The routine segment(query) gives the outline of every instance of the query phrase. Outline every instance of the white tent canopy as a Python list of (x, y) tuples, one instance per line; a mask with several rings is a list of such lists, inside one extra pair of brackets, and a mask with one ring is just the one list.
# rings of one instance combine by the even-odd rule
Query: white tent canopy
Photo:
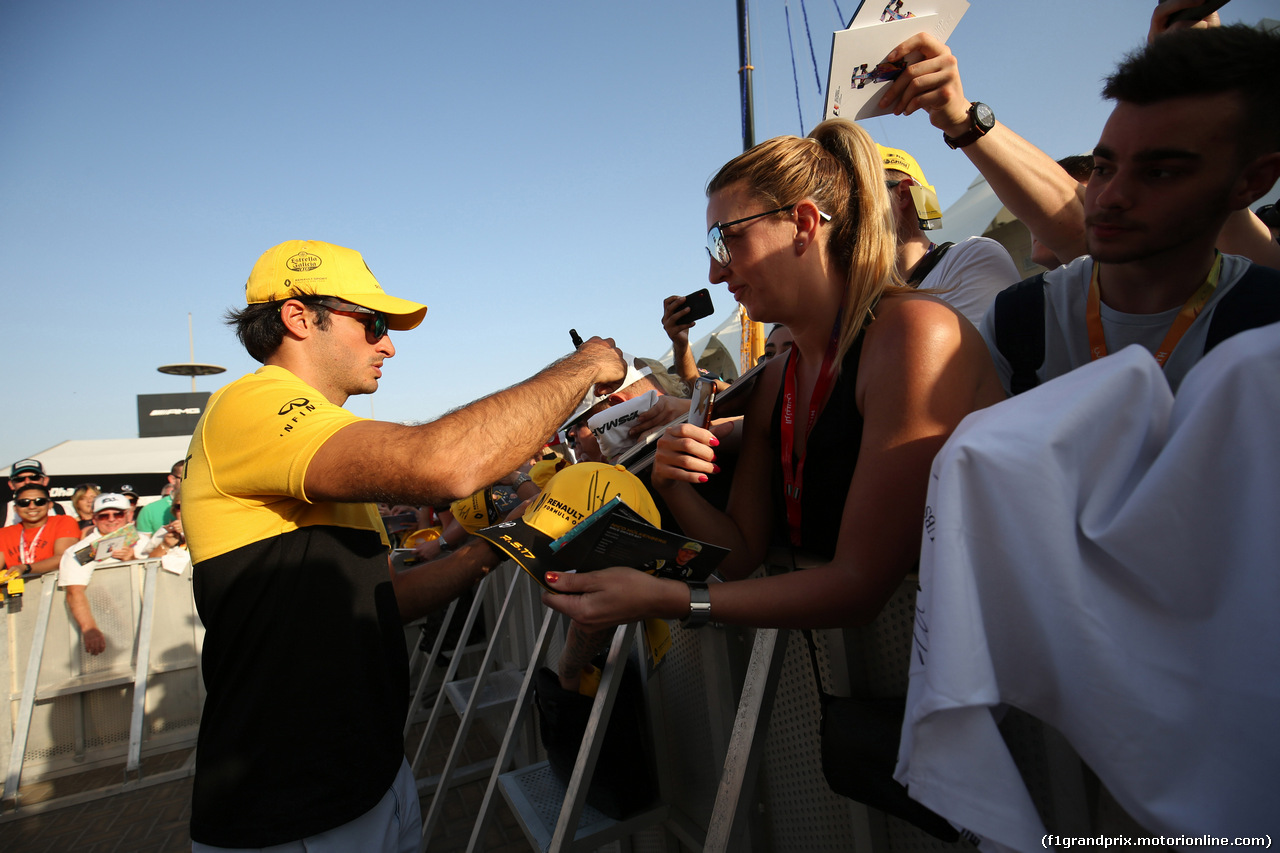
[[(728, 317), (710, 331), (690, 343), (690, 347), (695, 360), (701, 367), (704, 356), (709, 356), (713, 354), (718, 344), (728, 356), (733, 368), (733, 375), (724, 378), (736, 378), (738, 374), (738, 361), (742, 332), (738, 319), (738, 308), (736, 303)], [(673, 362), (673, 350), (669, 348), (658, 360), (669, 367)], [(709, 367), (717, 373), (722, 372), (714, 367)]]
[(1008, 212), (984, 178), (979, 174), (960, 198), (946, 209), (943, 215), (943, 228), (929, 234), (931, 240), (938, 243), (947, 241), (960, 242), (972, 236), (982, 236), (992, 228), (1014, 219)]
[[(166, 436), (127, 439), (68, 440), (28, 457), (39, 460), (50, 479), (50, 492), (55, 499), (64, 500), (70, 498), (76, 485), (88, 481), (99, 483), (104, 490), (111, 491), (128, 484), (140, 494), (142, 505), (159, 495), (173, 464), (186, 456), (191, 436)], [(13, 469), (8, 465), (4, 470), (6, 479)]]
[[(186, 456), (191, 436), (168, 436), (160, 437), (125, 439), (69, 440), (28, 457), (40, 460), (49, 476), (70, 476), (112, 474), (122, 475), (152, 473), (168, 474), (174, 462)], [(11, 472), (11, 467), (6, 467), (5, 477)]]

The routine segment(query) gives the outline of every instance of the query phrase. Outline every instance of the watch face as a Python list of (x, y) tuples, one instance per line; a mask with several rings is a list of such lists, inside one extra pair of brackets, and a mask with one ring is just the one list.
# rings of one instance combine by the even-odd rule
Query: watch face
[(994, 125), (994, 114), (991, 108), (983, 103), (979, 102), (974, 105), (974, 123), (985, 131), (991, 129)]

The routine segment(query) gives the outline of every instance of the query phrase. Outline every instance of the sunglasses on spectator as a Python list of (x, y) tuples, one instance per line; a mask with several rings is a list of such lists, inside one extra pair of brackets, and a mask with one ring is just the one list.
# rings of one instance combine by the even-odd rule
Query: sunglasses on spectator
[(15, 506), (21, 508), (26, 508), (31, 506), (42, 507), (51, 502), (49, 498), (42, 497), (38, 498), (16, 499), (14, 502)]
[(41, 479), (41, 475), (30, 473), (22, 473), (10, 477), (10, 481), (13, 483), (24, 483), (34, 481)]
[[(731, 263), (732, 257), (728, 248), (724, 241), (724, 229), (768, 216), (790, 211), (795, 208), (795, 203), (785, 206), (736, 220), (726, 223), (716, 222), (708, 229), (706, 250), (711, 259), (726, 267)], [(831, 221), (831, 215), (818, 211), (823, 221)]]
[(94, 483), (82, 483), (73, 488), (76, 490), (84, 489), (89, 490), (93, 490), (101, 492), (101, 488), (98, 484)]
[(375, 343), (383, 338), (388, 333), (388, 322), (385, 314), (340, 299), (329, 297), (324, 297), (314, 301), (336, 313), (352, 316), (363, 324), (371, 341)]
[(124, 518), (128, 515), (126, 512), (117, 510), (105, 510), (94, 514), (94, 519), (113, 520), (117, 518)]
[(174, 513), (180, 512), (182, 508), (180, 503), (174, 503), (170, 505), (170, 510)]

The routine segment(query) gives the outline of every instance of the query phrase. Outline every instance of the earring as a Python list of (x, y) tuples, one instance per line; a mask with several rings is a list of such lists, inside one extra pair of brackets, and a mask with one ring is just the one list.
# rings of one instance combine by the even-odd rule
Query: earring
[(805, 241), (798, 241), (796, 245), (798, 250), (799, 249), (803, 249), (805, 245)]

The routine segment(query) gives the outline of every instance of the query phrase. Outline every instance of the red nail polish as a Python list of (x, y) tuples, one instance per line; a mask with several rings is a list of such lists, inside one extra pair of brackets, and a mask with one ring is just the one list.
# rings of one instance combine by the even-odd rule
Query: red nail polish
[(558, 582), (559, 578), (558, 573), (554, 572), (548, 572), (544, 575), (547, 582), (553, 584)]
[(710, 442), (710, 446), (714, 447), (718, 447), (720, 443), (718, 438), (713, 437)]
[(713, 473), (719, 474), (721, 470), (720, 466), (716, 465), (713, 468)]
[(709, 478), (705, 475), (699, 475), (698, 482), (703, 483), (707, 483)]

